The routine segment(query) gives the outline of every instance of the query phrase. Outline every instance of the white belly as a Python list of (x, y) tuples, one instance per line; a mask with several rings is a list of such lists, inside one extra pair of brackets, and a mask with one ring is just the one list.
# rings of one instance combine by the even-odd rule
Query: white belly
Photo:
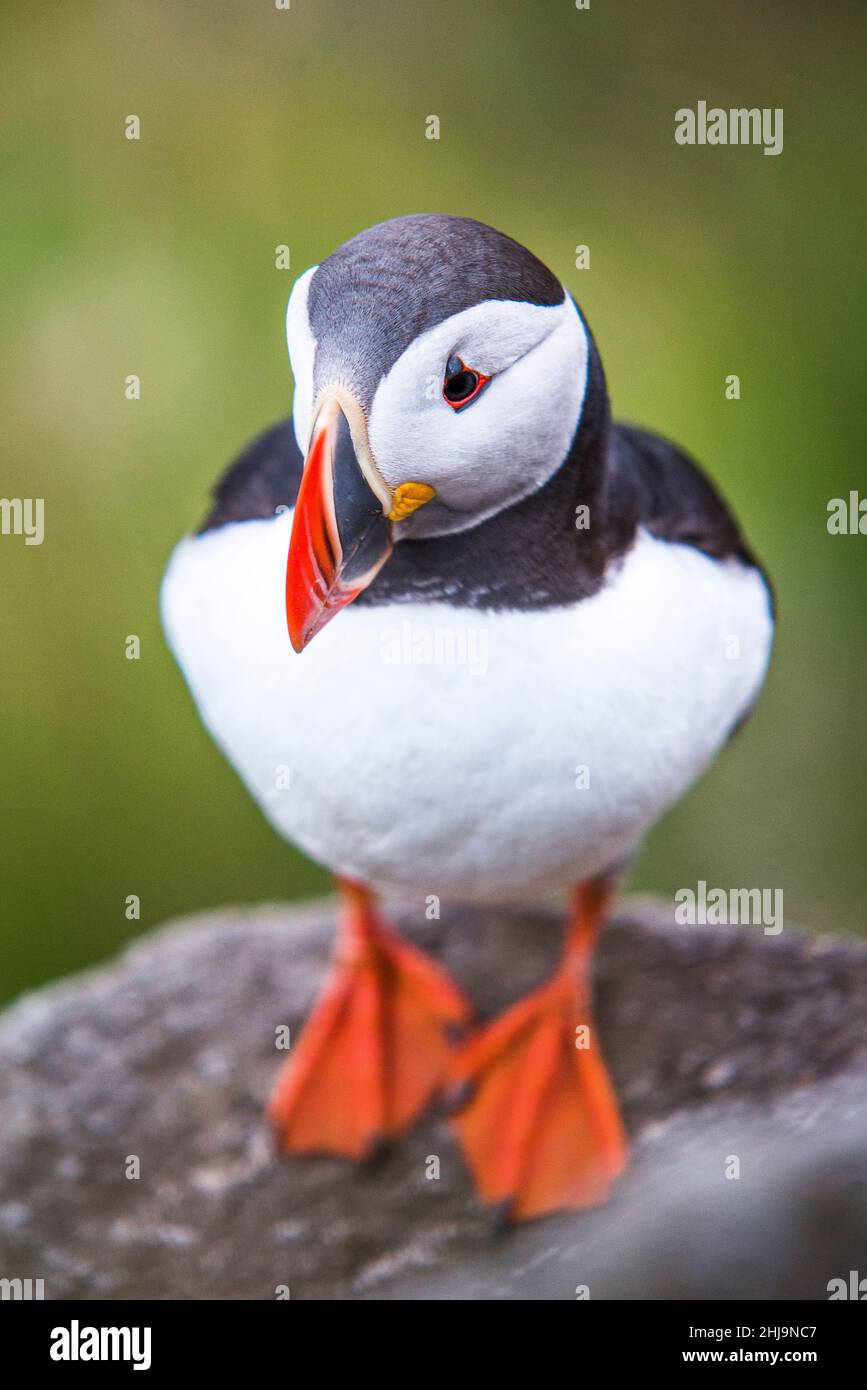
[(452, 608), (442, 603), (348, 607), (298, 656), (290, 647), (285, 625), (283, 593), (291, 514), (237, 524), (184, 541), (175, 552), (162, 589), (165, 629), (206, 724), (276, 828), (315, 859), (342, 873), (418, 896), (491, 900), (525, 897), (573, 882), (625, 859), (657, 816), (704, 770), (761, 689), (773, 635), (767, 593), (758, 573), (643, 534), (597, 596), (570, 607), (499, 614)]

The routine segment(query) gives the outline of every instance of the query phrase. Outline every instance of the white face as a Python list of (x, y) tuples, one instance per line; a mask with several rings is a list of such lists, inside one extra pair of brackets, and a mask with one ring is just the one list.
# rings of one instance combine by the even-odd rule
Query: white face
[[(409, 480), (435, 487), (437, 497), (395, 528), (398, 538), (462, 531), (536, 491), (559, 469), (573, 440), (581, 414), (587, 382), (588, 342), (582, 321), (568, 294), (561, 305), (547, 307), (512, 301), (487, 301), (455, 314), (415, 339), (378, 384), (368, 415), (369, 442), (379, 470), (392, 489)], [(295, 384), (294, 424), (300, 448), (306, 450), (312, 425), (314, 341), (305, 309), (311, 270), (294, 287), (287, 315), (287, 334)], [(490, 380), (473, 400), (456, 410), (442, 395), (447, 364), (453, 357)]]
[(286, 326), (287, 342), (294, 381), (293, 422), (297, 443), (302, 453), (306, 455), (312, 430), (314, 395), (313, 377), (316, 342), (310, 327), (307, 306), (307, 300), (310, 282), (319, 266), (312, 266), (294, 284), (287, 307)]

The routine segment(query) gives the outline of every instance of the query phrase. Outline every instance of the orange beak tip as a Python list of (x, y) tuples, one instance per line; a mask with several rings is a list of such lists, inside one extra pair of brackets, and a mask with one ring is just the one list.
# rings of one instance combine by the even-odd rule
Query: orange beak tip
[(382, 506), (361, 472), (347, 419), (335, 401), (322, 408), (316, 422), (295, 505), (286, 572), (285, 599), (288, 634), (294, 651), (299, 654), (333, 617), (367, 587), (392, 551), (391, 527), (382, 510)]

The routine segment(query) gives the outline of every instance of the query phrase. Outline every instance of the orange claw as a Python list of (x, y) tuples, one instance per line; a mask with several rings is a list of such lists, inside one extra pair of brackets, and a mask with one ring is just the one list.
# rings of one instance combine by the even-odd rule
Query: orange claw
[(405, 942), (378, 916), (371, 893), (359, 884), (339, 881), (344, 904), (338, 944), (326, 986), (269, 1100), (268, 1113), (282, 1150), (295, 1153), (328, 1151), (358, 1159), (404, 1130), (443, 1086), (451, 1070), (448, 1030), (468, 1023), (470, 1008), (448, 976), (418, 949)]
[(472, 1089), (469, 1101), (453, 1120), (479, 1191), (487, 1201), (507, 1203), (510, 1220), (530, 1219), (558, 1209), (593, 1206), (605, 1201), (612, 1181), (626, 1166), (627, 1148), (615, 1096), (601, 1056), (596, 1030), (590, 1019), (588, 975), (592, 948), (602, 922), (609, 895), (602, 885), (593, 883), (576, 889), (563, 963), (552, 980), (517, 1003), (466, 1043), (458, 1060), (458, 1075)]

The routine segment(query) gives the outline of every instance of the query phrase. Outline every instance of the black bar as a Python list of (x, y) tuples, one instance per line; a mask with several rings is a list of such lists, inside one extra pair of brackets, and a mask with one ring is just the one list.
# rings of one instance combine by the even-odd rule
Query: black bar
[[(438, 1362), (446, 1372), (453, 1371), (457, 1345), (448, 1336), (424, 1337), (417, 1369), (406, 1320), (381, 1324), (369, 1311), (357, 1325), (356, 1314), (290, 1299), (271, 1302), (0, 1302), (0, 1334), (4, 1363), (62, 1380), (82, 1373), (92, 1379), (101, 1369), (134, 1375), (133, 1357), (141, 1363), (140, 1377), (182, 1373), (258, 1374), (280, 1367), (286, 1380), (317, 1378), (315, 1372), (302, 1370), (312, 1356), (334, 1377), (342, 1350), (359, 1371), (377, 1347), (380, 1366), (411, 1378), (419, 1369), (428, 1374)], [(557, 1356), (568, 1366), (588, 1368), (598, 1357), (611, 1375), (634, 1370), (649, 1375), (680, 1368), (800, 1365), (824, 1373), (858, 1364), (865, 1328), (864, 1310), (850, 1302), (598, 1302), (578, 1300), (557, 1329), (564, 1339)], [(485, 1370), (515, 1349), (516, 1333), (528, 1370), (550, 1364), (551, 1348), (538, 1341), (535, 1316), (526, 1331), (513, 1313), (500, 1343), (496, 1324), (464, 1323)], [(351, 1343), (340, 1335), (346, 1315), (364, 1340)], [(54, 1359), (54, 1352), (78, 1353), (78, 1360)], [(438, 1332), (449, 1333), (440, 1313), (435, 1325)], [(95, 1348), (108, 1359), (84, 1359)], [(393, 1360), (387, 1348), (394, 1327)], [(109, 1359), (116, 1348), (127, 1360)], [(115, 1336), (100, 1329), (127, 1329)]]

